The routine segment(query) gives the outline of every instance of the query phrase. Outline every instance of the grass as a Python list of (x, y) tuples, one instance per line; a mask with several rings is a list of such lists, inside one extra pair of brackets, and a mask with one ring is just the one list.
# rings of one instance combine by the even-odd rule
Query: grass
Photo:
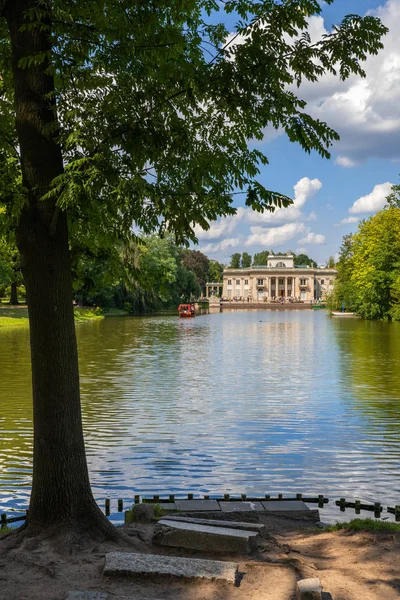
[[(16, 308), (2, 308), (0, 310), (0, 329), (6, 329), (23, 328), (29, 326), (28, 315), (28, 311), (26, 307)], [(90, 321), (103, 319), (104, 315), (102, 311), (99, 307), (94, 308), (74, 308), (74, 314), (75, 322), (80, 323)]]
[(5, 534), (9, 533), (13, 530), (11, 528), (7, 527), (3, 528), (0, 528), (0, 537)]
[(383, 532), (387, 531), (392, 532), (400, 532), (400, 524), (397, 523), (381, 521), (368, 518), (362, 519), (355, 518), (348, 522), (337, 523), (328, 527), (323, 531), (333, 532), (343, 530), (349, 530), (357, 532), (365, 531), (376, 532)]

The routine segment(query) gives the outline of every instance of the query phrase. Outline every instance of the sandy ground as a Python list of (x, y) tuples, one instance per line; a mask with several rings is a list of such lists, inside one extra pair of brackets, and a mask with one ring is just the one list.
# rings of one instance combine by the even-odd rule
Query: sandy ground
[[(239, 600), (294, 600), (296, 580), (306, 577), (319, 577), (323, 586), (326, 600), (400, 600), (400, 534), (349, 533), (345, 532), (328, 533), (302, 528), (296, 523), (274, 521), (269, 523), (271, 534), (263, 540), (258, 555), (246, 558), (220, 554), (213, 555), (192, 551), (155, 547), (151, 544), (153, 524), (142, 524), (126, 528), (130, 540), (122, 548), (107, 544), (77, 549), (71, 554), (60, 553), (47, 542), (26, 541), (20, 549), (9, 549), (7, 540), (0, 540), (0, 600), (63, 600), (69, 590), (88, 590), (109, 593), (113, 600)], [(191, 581), (185, 583), (167, 578), (139, 579), (107, 578), (102, 575), (105, 552), (117, 550), (236, 561), (243, 576), (239, 587), (224, 583)]]

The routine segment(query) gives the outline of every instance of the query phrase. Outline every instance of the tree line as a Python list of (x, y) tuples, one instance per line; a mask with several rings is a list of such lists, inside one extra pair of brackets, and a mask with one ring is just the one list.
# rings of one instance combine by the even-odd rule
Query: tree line
[[(231, 255), (230, 268), (248, 268), (253, 265), (256, 266), (266, 266), (270, 255), (275, 255), (273, 250), (265, 250), (255, 254), (254, 255), (253, 260), (251, 255), (246, 252), (240, 253), (235, 253)], [(317, 263), (307, 255), (302, 253), (297, 255), (291, 251), (290, 253), (294, 258), (294, 266), (306, 266), (317, 267)], [(334, 265), (334, 261), (332, 257), (330, 257), (326, 265)]]
[[(93, 244), (89, 246), (76, 239), (71, 244), (73, 292), (73, 300), (80, 305), (122, 309), (133, 315), (147, 314), (177, 306), (181, 302), (186, 302), (204, 295), (206, 281), (221, 281), (224, 265), (215, 260), (210, 259), (202, 252), (181, 247), (177, 245), (172, 235), (165, 236), (151, 235), (120, 243), (111, 247)], [(23, 279), (18, 248), (3, 237), (0, 241), (0, 299), (8, 294), (9, 303), (15, 305), (19, 303), (18, 289), (25, 301)]]
[(400, 320), (400, 186), (394, 186), (386, 206), (368, 219), (360, 221), (356, 233), (344, 236), (337, 263), (338, 274), (335, 282), (334, 289), (328, 300), (328, 305), (331, 310), (341, 310), (343, 306), (346, 311), (354, 312), (367, 319)]

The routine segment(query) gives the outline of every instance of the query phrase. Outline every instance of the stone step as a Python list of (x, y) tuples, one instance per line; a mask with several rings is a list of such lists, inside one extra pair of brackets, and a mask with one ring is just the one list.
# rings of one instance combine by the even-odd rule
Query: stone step
[(266, 511), (272, 511), (276, 512), (285, 511), (310, 511), (309, 507), (301, 500), (275, 500), (271, 501), (265, 501), (261, 503)]
[(159, 523), (163, 523), (165, 521), (183, 522), (199, 524), (218, 527), (227, 528), (257, 532), (261, 535), (266, 535), (266, 529), (265, 525), (257, 523), (241, 522), (212, 519), (195, 518), (191, 517), (167, 516), (169, 517), (162, 517), (159, 521)]
[(259, 540), (259, 535), (257, 531), (233, 529), (234, 528), (219, 527), (187, 522), (180, 522), (164, 519), (155, 526), (153, 538), (154, 543), (164, 546), (176, 547), (211, 552), (222, 552), (232, 554), (249, 554), (257, 548), (257, 543)]
[(237, 563), (210, 560), (168, 556), (145, 554), (118, 552), (106, 553), (106, 560), (103, 574), (109, 576), (115, 575), (136, 576), (144, 575), (159, 576), (169, 576), (183, 578), (195, 578), (213, 580), (223, 580), (227, 582), (235, 584), (238, 576), (238, 567)]

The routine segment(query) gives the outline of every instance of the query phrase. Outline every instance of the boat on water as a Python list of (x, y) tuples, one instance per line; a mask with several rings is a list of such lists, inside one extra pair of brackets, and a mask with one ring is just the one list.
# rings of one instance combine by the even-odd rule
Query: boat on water
[(195, 317), (195, 308), (193, 304), (180, 304), (178, 307), (178, 314), (180, 318), (190, 318)]
[(312, 309), (315, 310), (326, 309), (326, 304), (314, 304), (316, 305), (312, 305)]
[(358, 315), (357, 314), (352, 312), (348, 312), (332, 311), (331, 314), (332, 316), (339, 317), (358, 317)]

